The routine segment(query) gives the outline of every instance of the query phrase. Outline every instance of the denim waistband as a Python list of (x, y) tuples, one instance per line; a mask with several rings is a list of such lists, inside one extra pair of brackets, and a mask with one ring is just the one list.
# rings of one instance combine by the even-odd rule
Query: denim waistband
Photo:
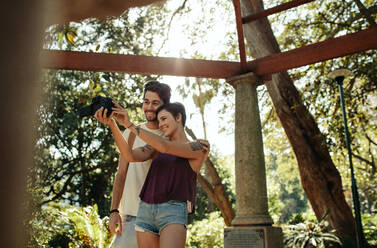
[(127, 214), (125, 220), (128, 221), (135, 221), (136, 220), (136, 216), (128, 215)]

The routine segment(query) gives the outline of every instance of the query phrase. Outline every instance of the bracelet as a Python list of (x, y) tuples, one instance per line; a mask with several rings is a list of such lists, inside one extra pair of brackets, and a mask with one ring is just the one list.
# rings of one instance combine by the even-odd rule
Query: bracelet
[(112, 213), (119, 213), (119, 210), (117, 209), (113, 209), (110, 211), (110, 215)]
[(132, 126), (134, 125), (131, 121), (131, 124), (127, 127), (126, 128), (128, 129)]

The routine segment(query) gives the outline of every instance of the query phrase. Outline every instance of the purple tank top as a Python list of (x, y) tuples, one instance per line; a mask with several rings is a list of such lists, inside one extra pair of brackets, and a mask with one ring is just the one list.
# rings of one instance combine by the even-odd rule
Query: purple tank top
[(192, 169), (187, 159), (168, 154), (159, 153), (152, 162), (140, 194), (140, 197), (142, 201), (152, 204), (163, 203), (171, 200), (186, 201), (188, 200), (192, 202), (193, 208), (192, 207), (194, 213), (196, 190), (196, 184), (197, 174)]

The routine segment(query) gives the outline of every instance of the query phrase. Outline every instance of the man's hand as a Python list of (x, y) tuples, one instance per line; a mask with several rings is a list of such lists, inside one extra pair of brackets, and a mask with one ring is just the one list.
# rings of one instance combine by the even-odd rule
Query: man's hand
[(113, 102), (116, 107), (114, 108), (113, 106), (112, 110), (113, 110), (112, 114), (121, 125), (127, 128), (131, 126), (130, 125), (132, 126), (132, 123), (131, 123), (129, 118), (128, 111), (125, 109), (115, 101), (113, 101)]
[(206, 140), (201, 139), (197, 139), (197, 140), (202, 146), (202, 150), (205, 155), (203, 162), (204, 161), (207, 159), (207, 158), (210, 151), (210, 145), (208, 141)]
[(122, 220), (120, 214), (116, 212), (110, 214), (109, 223), (109, 228), (111, 232), (117, 234), (117, 235), (121, 235), (122, 231)]

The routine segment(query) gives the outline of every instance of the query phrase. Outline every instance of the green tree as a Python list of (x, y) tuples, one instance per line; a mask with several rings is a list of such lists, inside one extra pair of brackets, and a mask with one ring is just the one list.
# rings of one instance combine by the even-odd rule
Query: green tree
[[(347, 204), (344, 197), (341, 178), (339, 172), (335, 166), (326, 143), (326, 139), (318, 127), (317, 121), (321, 123), (321, 119), (315, 119), (306, 106), (298, 90), (292, 82), (297, 78), (291, 76), (284, 72), (272, 76), (272, 83), (265, 84), (282, 125), (295, 153), (300, 171), (301, 182), (316, 215), (319, 220), (327, 210), (331, 211), (328, 220), (340, 236), (346, 247), (353, 247), (355, 243), (355, 236), (354, 221), (351, 210)], [(316, 30), (309, 29), (316, 24), (313, 15), (318, 15), (317, 23), (319, 27), (328, 26), (339, 23), (339, 27), (345, 26), (343, 14), (354, 13), (358, 9), (353, 2), (335, 2), (319, 1), (304, 6), (314, 6), (312, 10), (305, 12), (300, 9), (301, 13), (305, 13), (304, 20), (307, 16), (308, 26), (303, 25), (303, 29), (290, 27), (286, 32), (296, 33), (295, 37), (291, 36), (292, 39), (287, 39), (289, 47), (281, 47), (287, 49), (322, 40), (327, 37), (318, 37)], [(277, 42), (267, 18), (244, 25), (245, 34), (251, 54), (255, 57), (261, 57), (280, 51), (279, 43)], [(263, 1), (255, 0), (249, 1), (243, 0), (243, 12), (249, 14), (263, 10)], [(303, 23), (296, 19), (301, 15), (293, 15), (288, 10), (284, 16), (280, 16), (281, 20), (291, 21), (293, 25), (302, 25)], [(357, 14), (362, 25), (357, 30), (368, 26), (367, 18), (361, 14)], [(336, 4), (349, 5), (348, 9), (342, 8), (334, 9), (330, 8)], [(328, 20), (323, 13), (328, 13), (334, 17)], [(310, 80), (310, 74), (306, 74), (306, 80)]]
[[(102, 94), (113, 98), (129, 108), (136, 119), (143, 120), (143, 115), (137, 107), (141, 107), (141, 97), (144, 83), (151, 78), (137, 75), (128, 75), (112, 73), (93, 73), (74, 71), (44, 70), (43, 98), (37, 110), (39, 121), (36, 125), (38, 137), (35, 149), (35, 166), (30, 175), (30, 191), (38, 192), (41, 196), (39, 206), (52, 201), (60, 201), (83, 206), (98, 204), (100, 216), (107, 214), (109, 207), (112, 182), (112, 177), (116, 170), (118, 154), (109, 130), (90, 117), (80, 118), (78, 114), (80, 108), (90, 103), (92, 97), (98, 94)], [(86, 20), (81, 23), (70, 23), (67, 27), (53, 26), (47, 30), (45, 38), (45, 48), (54, 49), (89, 51), (91, 50), (135, 54), (151, 54), (155, 38), (162, 34), (158, 25), (164, 25), (166, 12), (162, 7), (153, 6), (148, 8), (136, 9), (132, 12), (127, 11), (119, 18), (112, 18), (101, 21), (92, 19)]]
[[(90, 103), (87, 101), (81, 101), (89, 95), (94, 93), (89, 93), (90, 78), (86, 78), (87, 73), (66, 71), (46, 71), (45, 91), (46, 101), (40, 105), (38, 111), (40, 122), (38, 129), (39, 138), (36, 145), (35, 160), (36, 165), (32, 173), (33, 187), (41, 187), (44, 198), (41, 204), (54, 201), (66, 200), (71, 204), (77, 203), (84, 206), (96, 203), (100, 206), (100, 214), (107, 213), (111, 189), (112, 177), (117, 167), (117, 153), (109, 130), (90, 117), (80, 118), (78, 114), (80, 108)], [(140, 104), (140, 93), (129, 96), (131, 91), (124, 87), (123, 79), (109, 84), (99, 82), (95, 88), (99, 89), (102, 84), (100, 93), (113, 96), (122, 103), (121, 99), (129, 99), (125, 104), (132, 108)], [(144, 79), (137, 81), (130, 81), (128, 85), (137, 88), (142, 87)], [(109, 77), (116, 77), (110, 73)]]
[[(291, 71), (291, 76), (300, 87), (305, 105), (313, 114), (326, 138), (326, 142), (334, 162), (343, 178), (343, 187), (348, 201), (351, 205), (351, 191), (349, 165), (344, 135), (344, 128), (339, 99), (339, 90), (337, 84), (329, 79), (328, 75), (332, 70), (343, 67), (351, 70), (353, 75), (345, 80), (344, 84), (348, 118), (348, 125), (351, 135), (351, 143), (353, 160), (363, 212), (372, 213), (376, 211), (376, 176), (377, 132), (375, 128), (377, 112), (376, 106), (377, 92), (376, 81), (377, 69), (375, 65), (377, 61), (377, 53), (374, 49), (361, 53), (307, 66)], [(366, 28), (371, 24), (364, 11), (359, 11), (361, 5), (354, 1), (344, 1), (340, 2), (326, 1), (319, 1), (278, 15), (273, 18), (273, 22), (284, 24), (284, 28), (279, 37), (279, 44), (285, 49), (310, 44), (314, 40), (323, 40), (335, 37), (345, 33), (352, 33)], [(377, 9), (376, 1), (364, 1), (363, 4), (369, 12), (375, 16)], [(304, 11), (308, 14), (294, 20), (287, 17)]]

